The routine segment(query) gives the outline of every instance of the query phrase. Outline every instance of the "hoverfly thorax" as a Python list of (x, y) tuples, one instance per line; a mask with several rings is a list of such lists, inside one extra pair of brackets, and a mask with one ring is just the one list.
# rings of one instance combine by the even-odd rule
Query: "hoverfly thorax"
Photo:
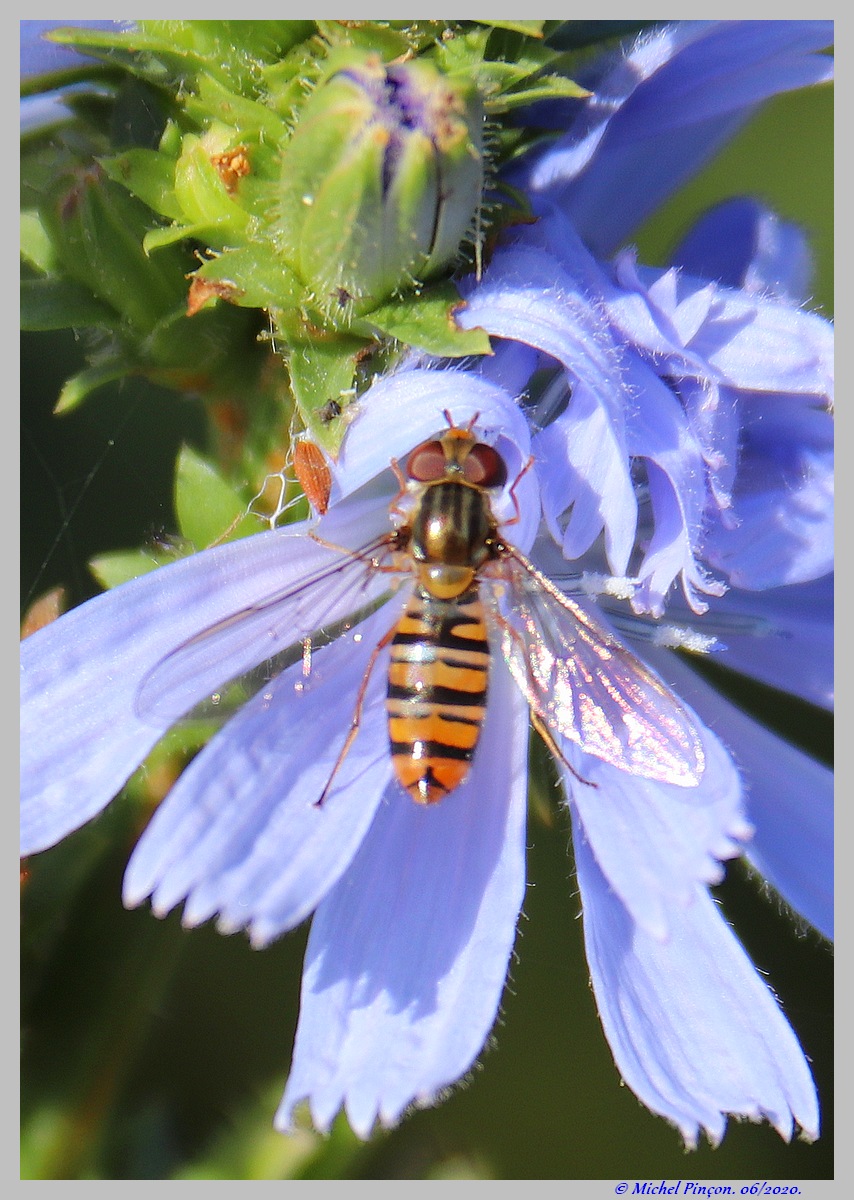
[(441, 438), (422, 443), (409, 455), (405, 471), (416, 491), (416, 500), (408, 529), (409, 538), (408, 549), (415, 564), (419, 584), (433, 597), (447, 599), (462, 595), (472, 584), (479, 570), (494, 554), (497, 526), (486, 489), (502, 486), (507, 478), (505, 463), (493, 448), (477, 441), (470, 431), (452, 426)]

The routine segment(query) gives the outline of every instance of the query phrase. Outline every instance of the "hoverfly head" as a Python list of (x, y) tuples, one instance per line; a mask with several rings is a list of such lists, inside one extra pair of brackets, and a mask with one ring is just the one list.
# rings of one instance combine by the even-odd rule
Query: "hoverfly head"
[(503, 486), (507, 479), (507, 469), (503, 459), (493, 447), (478, 441), (472, 430), (480, 414), (474, 415), (466, 427), (456, 426), (447, 409), (444, 414), (450, 428), (440, 437), (423, 442), (412, 451), (406, 462), (406, 473), (414, 482), (429, 483), (462, 478), (466, 482), (480, 488), (495, 488)]

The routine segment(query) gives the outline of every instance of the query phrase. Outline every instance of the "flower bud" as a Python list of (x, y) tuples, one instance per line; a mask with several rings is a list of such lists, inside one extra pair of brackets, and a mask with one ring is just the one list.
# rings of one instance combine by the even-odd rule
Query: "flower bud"
[(276, 243), (284, 257), (314, 295), (316, 306), (334, 318), (336, 309), (365, 312), (401, 288), (434, 275), (453, 262), (462, 240), (470, 233), (481, 196), (483, 174), (482, 105), (474, 85), (450, 80), (424, 59), (385, 65), (377, 54), (347, 62), (317, 87), (302, 109), (298, 125), (283, 154)]

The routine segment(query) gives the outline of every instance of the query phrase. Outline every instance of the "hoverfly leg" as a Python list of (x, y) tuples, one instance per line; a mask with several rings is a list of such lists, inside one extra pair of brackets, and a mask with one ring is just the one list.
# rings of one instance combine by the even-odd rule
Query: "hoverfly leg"
[(509, 526), (518, 523), (521, 518), (519, 505), (516, 493), (516, 488), (524, 477), (534, 465), (535, 459), (533, 455), (528, 458), (526, 463), (517, 476), (510, 488), (509, 494), (515, 510), (515, 515), (502, 524)]
[(361, 550), (357, 550), (337, 544), (321, 537), (313, 530), (309, 530), (308, 535), (313, 541), (327, 549), (335, 551), (345, 557), (365, 561), (371, 568), (378, 570), (393, 571), (397, 568), (382, 565), (375, 555), (379, 554), (386, 555), (392, 551), (399, 539), (399, 532), (394, 530), (383, 536), (380, 540)]
[(578, 782), (590, 787), (598, 788), (599, 784), (582, 776), (572, 765), (565, 756), (556, 742), (551, 732), (533, 708), (529, 707), (530, 718), (534, 728), (542, 739), (553, 756), (561, 762)]
[(211, 542), (204, 548), (208, 549), (217, 546), (227, 540), (231, 533), (235, 530), (242, 520), (245, 514), (242, 512), (235, 516), (225, 529)]
[(320, 797), (312, 803), (315, 808), (321, 808), (329, 792), (334, 779), (342, 765), (354, 741), (360, 727), (365, 694), (369, 680), (379, 654), (390, 643), (397, 625), (391, 627), (373, 649), (359, 688), (350, 728)]
[(389, 512), (405, 520), (408, 514), (400, 507), (400, 502), (409, 492), (408, 482), (401, 469), (397, 459), (392, 458), (390, 462), (391, 467), (399, 486), (399, 490), (392, 500), (389, 507)]

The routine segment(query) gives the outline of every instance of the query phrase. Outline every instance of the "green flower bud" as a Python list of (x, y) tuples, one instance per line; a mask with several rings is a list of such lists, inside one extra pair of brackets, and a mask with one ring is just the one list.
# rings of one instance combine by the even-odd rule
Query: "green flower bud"
[(472, 230), (483, 184), (482, 103), (474, 85), (450, 80), (424, 59), (386, 64), (376, 54), (347, 62), (320, 84), (303, 107), (295, 132), (284, 150), (275, 239), (279, 251), (313, 294), (314, 304), (334, 320), (336, 313), (369, 311), (396, 291), (437, 274), (454, 261), (463, 240)]

